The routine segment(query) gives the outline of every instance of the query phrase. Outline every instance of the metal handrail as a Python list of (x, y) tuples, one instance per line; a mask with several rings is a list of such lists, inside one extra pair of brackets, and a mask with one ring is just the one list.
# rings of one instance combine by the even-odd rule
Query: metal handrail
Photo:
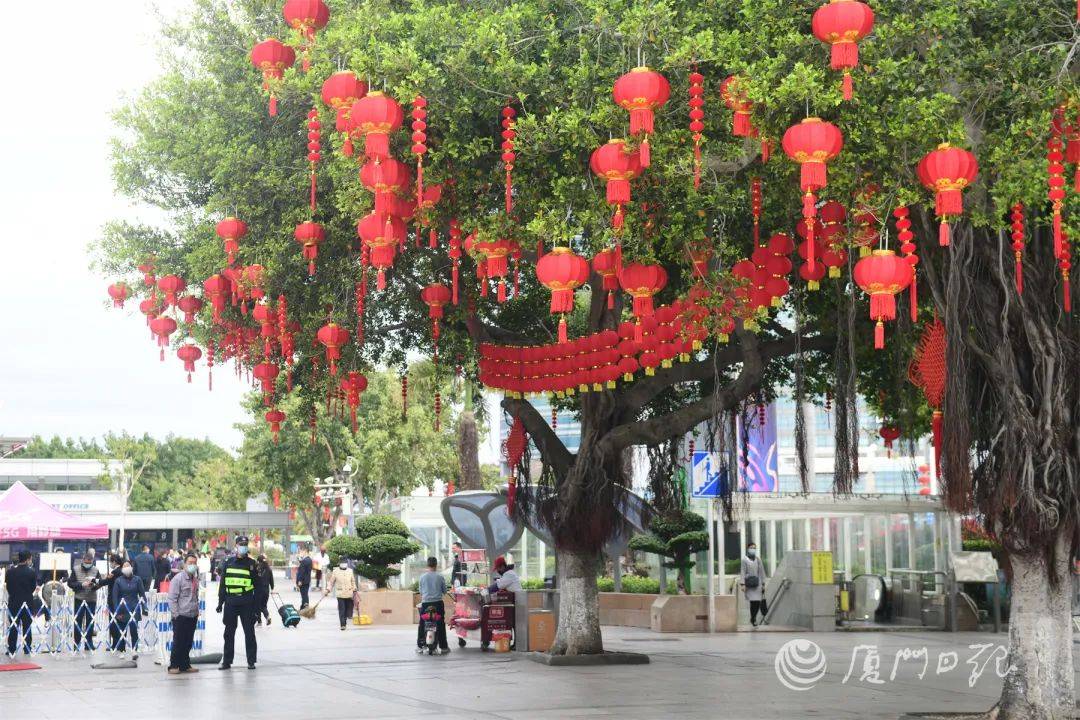
[(768, 624), (776, 608), (776, 604), (782, 597), (791, 583), (790, 578), (783, 578), (779, 587), (771, 600), (767, 600), (768, 608), (767, 612), (761, 623), (764, 624)]

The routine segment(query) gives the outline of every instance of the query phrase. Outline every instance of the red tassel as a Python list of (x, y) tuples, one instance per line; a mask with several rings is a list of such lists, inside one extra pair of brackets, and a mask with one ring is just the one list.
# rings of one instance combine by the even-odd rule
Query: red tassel
[(646, 168), (650, 166), (650, 149), (647, 134), (643, 139), (639, 146), (639, 155), (641, 167)]
[(276, 117), (277, 113), (277, 99), (275, 95), (271, 94), (269, 102), (269, 115), (272, 117)]
[(618, 205), (614, 215), (612, 219), (612, 226), (616, 231), (621, 230), (624, 224), (624, 216), (622, 206)]
[(765, 138), (762, 138), (761, 143), (761, 160), (763, 164), (768, 162), (770, 158), (771, 152), (771, 144), (769, 140)]
[(436, 230), (432, 227), (429, 231), (429, 244), (428, 242), (429, 249), (436, 249), (438, 245), (438, 238)]
[(934, 410), (932, 417), (932, 433), (936, 473), (940, 481), (941, 471), (941, 464), (942, 432), (943, 416), (941, 410)]
[(192, 376), (190, 372), (188, 372), (187, 375), (187, 382), (190, 384), (192, 381)]
[(943, 219), (939, 226), (939, 245), (943, 247), (949, 246), (950, 242), (950, 231), (948, 221)]
[(544, 256), (544, 249), (545, 251), (543, 239), (538, 239), (537, 244), (536, 250), (537, 260), (538, 260)]
[(508, 166), (506, 171), (505, 182), (505, 209), (508, 216), (511, 212), (512, 208), (512, 178), (511, 171)]
[(455, 259), (452, 268), (452, 302), (456, 307), (459, 303), (459, 269), (457, 261)]
[(561, 316), (558, 328), (558, 339), (559, 343), (568, 343), (568, 335), (567, 324), (565, 316)]
[(354, 153), (354, 148), (352, 142), (351, 135), (346, 134), (342, 150), (343, 155), (347, 157), (353, 157)]
[(213, 386), (212, 381), (212, 368), (208, 373), (208, 391), (212, 391)]
[(875, 326), (874, 345), (875, 349), (884, 349), (884, 324), (880, 319)]
[(500, 304), (506, 302), (507, 298), (506, 288), (506, 284), (504, 279), (500, 279), (497, 286), (497, 300)]
[(917, 322), (918, 311), (917, 288), (917, 278), (913, 272), (913, 277), (910, 289), (910, 318), (913, 323)]
[[(1078, 165), (1074, 175), (1074, 192), (1080, 193), (1080, 165)], [(1080, 2), (1080, 0), (1077, 1)]]
[(1071, 292), (1069, 276), (1064, 274), (1063, 281), (1063, 299), (1064, 309), (1067, 314), (1071, 312)]
[(693, 181), (694, 190), (699, 190), (701, 182), (701, 149), (699, 143), (695, 143), (694, 150)]
[(315, 269), (315, 264), (314, 260), (313, 260), (309, 262), (308, 271), (309, 269), (309, 277), (314, 275)]
[(845, 71), (843, 77), (842, 86), (843, 96), (845, 101), (850, 101), (853, 97), (853, 80), (849, 71)]
[(1020, 296), (1023, 292), (1023, 274), (1022, 255), (1018, 251), (1015, 255), (1016, 260), (1015, 269), (1015, 278), (1017, 291)]
[(385, 272), (383, 269), (379, 269), (377, 276), (377, 289), (380, 291), (384, 290), (386, 286), (386, 281)]
[(613, 310), (615, 305), (615, 301), (614, 292), (608, 291), (607, 303), (607, 307), (609, 310)]
[(643, 339), (643, 329), (640, 320), (634, 325), (634, 336), (635, 342), (641, 343)]
[(164, 348), (163, 346), (160, 350), (160, 355), (159, 360), (164, 363), (165, 355)]
[(1062, 254), (1062, 248), (1063, 244), (1062, 237), (1062, 218), (1059, 206), (1054, 208), (1053, 221), (1053, 250), (1055, 258), (1060, 258)]
[(313, 213), (316, 209), (316, 173), (312, 170), (310, 177), (310, 207)]

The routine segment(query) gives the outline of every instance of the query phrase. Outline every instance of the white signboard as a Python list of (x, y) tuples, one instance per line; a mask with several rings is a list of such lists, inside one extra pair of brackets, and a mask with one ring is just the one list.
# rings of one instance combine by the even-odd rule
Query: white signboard
[(980, 551), (962, 551), (951, 553), (951, 562), (957, 582), (998, 582), (998, 563), (990, 552)]
[(61, 572), (69, 572), (71, 568), (71, 554), (66, 552), (42, 552), (39, 556), (38, 567), (41, 572), (50, 572), (54, 571)]

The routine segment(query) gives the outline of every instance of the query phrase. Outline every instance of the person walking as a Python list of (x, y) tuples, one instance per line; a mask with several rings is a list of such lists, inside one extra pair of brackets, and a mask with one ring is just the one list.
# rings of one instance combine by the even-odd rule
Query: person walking
[(274, 588), (273, 570), (264, 554), (260, 554), (257, 561), (256, 570), (255, 609), (256, 624), (261, 626), (264, 616), (268, 627), (271, 623), (271, 617), (268, 611), (268, 603), (271, 592)]
[(322, 555), (321, 550), (311, 556), (314, 579), (313, 587), (317, 590), (320, 589), (325, 566), (322, 561)]
[(173, 626), (173, 639), (168, 670), (168, 674), (193, 673), (198, 672), (197, 668), (192, 667), (190, 661), (190, 653), (198, 620), (200, 583), (199, 578), (198, 559), (194, 553), (188, 553), (185, 559), (184, 571), (176, 576), (168, 589), (168, 604)]
[(161, 590), (161, 584), (169, 578), (171, 566), (166, 550), (161, 550), (158, 554), (155, 563), (155, 587)]
[(747, 545), (745, 556), (741, 559), (740, 578), (740, 585), (743, 590), (745, 598), (749, 602), (751, 626), (756, 627), (759, 611), (763, 622), (767, 612), (764, 596), (764, 587), (766, 579), (764, 565), (757, 554), (757, 545), (752, 542)]
[(155, 559), (148, 545), (143, 544), (141, 553), (136, 556), (133, 561), (134, 573), (142, 580), (144, 589), (149, 592), (156, 588), (156, 574)]
[(131, 561), (124, 561), (121, 566), (121, 573), (114, 581), (110, 592), (113, 617), (110, 629), (113, 649), (120, 652), (126, 651), (129, 637), (133, 656), (137, 660), (138, 642), (138, 625), (145, 607), (145, 589), (142, 579), (134, 574), (134, 569)]
[(22, 635), (23, 652), (27, 655), (31, 653), (32, 627), (33, 614), (32, 610), (34, 594), (38, 585), (37, 574), (31, 566), (32, 554), (26, 550), (18, 552), (16, 564), (8, 568), (4, 575), (8, 598), (7, 610), (10, 624), (7, 640), (7, 657), (14, 657), (19, 643), (19, 636)]
[(243, 626), (247, 664), (248, 669), (254, 670), (256, 666), (257, 644), (255, 633), (255, 597), (256, 563), (249, 555), (248, 537), (240, 536), (236, 538), (235, 555), (228, 558), (223, 565), (218, 601), (216, 611), (221, 614), (224, 609), (224, 642), (222, 662), (218, 669), (229, 670), (233, 662), (235, 634), (238, 622)]
[(301, 601), (300, 610), (309, 606), (309, 598), (308, 594), (312, 576), (313, 566), (313, 562), (306, 548), (302, 548), (300, 552), (300, 559), (296, 571), (295, 585), (301, 596)]
[(68, 579), (68, 585), (74, 592), (75, 613), (74, 618), (74, 644), (77, 651), (83, 649), (94, 651), (94, 620), (97, 608), (97, 589), (102, 581), (102, 576), (94, 561), (94, 555), (88, 550), (83, 556), (81, 563), (76, 565)]
[(328, 594), (333, 590), (337, 601), (340, 629), (345, 630), (348, 619), (353, 615), (353, 597), (358, 588), (357, 586), (354, 572), (349, 569), (347, 559), (341, 556), (338, 566), (333, 571), (327, 584), (324, 596)]
[(462, 551), (462, 545), (458, 542), (452, 543), (453, 561), (451, 579), (451, 584), (455, 587), (466, 587), (468, 575), (466, 563), (461, 559)]

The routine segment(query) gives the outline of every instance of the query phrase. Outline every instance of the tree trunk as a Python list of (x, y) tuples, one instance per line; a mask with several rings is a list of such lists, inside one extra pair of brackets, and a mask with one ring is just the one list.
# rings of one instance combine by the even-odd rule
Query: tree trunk
[(598, 654), (603, 652), (599, 615), (599, 600), (596, 580), (600, 559), (600, 552), (557, 550), (558, 563), (559, 616), (557, 631), (550, 653), (554, 655), (575, 655)]
[(460, 481), (458, 489), (464, 491), (482, 489), (478, 452), (478, 434), (475, 416), (471, 409), (466, 409), (459, 415), (457, 439), (460, 469)]
[[(1022, 556), (1013, 555), (1012, 605), (1009, 628), (1009, 668), (1005, 678), (999, 707), (998, 720), (1052, 720), (1073, 716), (1076, 706), (1074, 685), (1073, 636), (1071, 625), (1071, 597), (1072, 579), (1070, 575), (1069, 544), (1066, 538), (1060, 536), (1055, 548), (1054, 568), (1049, 567), (1045, 556), (1040, 553)], [(1055, 572), (1059, 580), (1055, 587), (1049, 580), (1051, 572)]]

